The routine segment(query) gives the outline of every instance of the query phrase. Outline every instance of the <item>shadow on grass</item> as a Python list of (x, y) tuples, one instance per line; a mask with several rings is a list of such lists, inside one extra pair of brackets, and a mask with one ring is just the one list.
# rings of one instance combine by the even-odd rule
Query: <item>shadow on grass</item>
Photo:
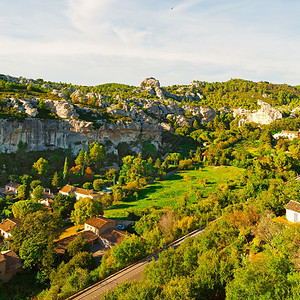
[(136, 206), (137, 205), (132, 205), (124, 203), (125, 201), (124, 199), (124, 202), (119, 204), (116, 204), (109, 207), (110, 208), (106, 210), (110, 211), (108, 210), (121, 209), (128, 209), (128, 208)]

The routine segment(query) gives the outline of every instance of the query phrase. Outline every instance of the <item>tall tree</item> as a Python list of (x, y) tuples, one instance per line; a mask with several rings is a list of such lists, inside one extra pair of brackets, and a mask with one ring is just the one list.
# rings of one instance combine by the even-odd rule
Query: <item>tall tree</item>
[(68, 165), (67, 156), (65, 159), (63, 173), (63, 180), (67, 180), (66, 179), (68, 176)]

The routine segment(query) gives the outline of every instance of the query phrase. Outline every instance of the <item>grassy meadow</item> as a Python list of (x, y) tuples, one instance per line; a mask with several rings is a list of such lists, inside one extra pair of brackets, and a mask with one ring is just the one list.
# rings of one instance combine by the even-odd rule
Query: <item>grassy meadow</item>
[(139, 191), (138, 198), (132, 196), (125, 199), (122, 203), (114, 205), (105, 210), (105, 216), (111, 218), (125, 218), (127, 210), (138, 210), (153, 207), (161, 208), (167, 206), (175, 207), (184, 194), (187, 194), (189, 199), (189, 203), (198, 201), (195, 195), (199, 190), (202, 194), (202, 197), (206, 197), (211, 193), (221, 184), (227, 183), (228, 180), (234, 180), (241, 176), (244, 170), (235, 167), (227, 166), (214, 166), (210, 167), (205, 167), (202, 169), (181, 171), (168, 177), (164, 180), (155, 182), (149, 185), (144, 189)]

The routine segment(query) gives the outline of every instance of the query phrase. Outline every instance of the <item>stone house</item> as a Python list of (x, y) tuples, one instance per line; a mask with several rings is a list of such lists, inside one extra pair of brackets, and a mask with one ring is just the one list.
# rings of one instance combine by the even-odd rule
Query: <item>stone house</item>
[(21, 260), (15, 252), (11, 250), (6, 250), (8, 251), (1, 251), (0, 256), (0, 278), (3, 282), (7, 282), (16, 274), (22, 272), (22, 262)]
[(22, 184), (20, 184), (10, 181), (5, 187), (5, 191), (6, 189), (5, 193), (10, 193), (14, 195), (17, 195), (18, 191), (17, 193), (17, 188)]
[(20, 227), (21, 224), (20, 220), (14, 219), (4, 219), (6, 220), (2, 220), (0, 224), (0, 233), (5, 239), (11, 236), (11, 229), (15, 227), (16, 226)]
[(122, 242), (126, 235), (129, 235), (129, 233), (119, 230), (115, 229), (116, 223), (114, 220), (106, 218), (101, 216), (91, 218), (85, 222), (85, 231), (91, 231), (97, 235), (98, 236), (105, 247), (110, 248), (115, 245), (119, 244)]
[(93, 217), (89, 219), (85, 222), (85, 226), (84, 230), (89, 230), (93, 232), (97, 235), (99, 236), (101, 234), (106, 230), (115, 228), (115, 221), (101, 216), (96, 216), (98, 217)]
[(66, 185), (58, 192), (60, 193), (67, 196), (71, 195), (75, 195), (77, 201), (78, 200), (82, 198), (86, 198), (97, 199), (101, 198), (101, 195), (98, 193), (92, 190), (87, 190), (82, 188), (78, 188), (70, 185)]
[(129, 235), (129, 233), (119, 230), (114, 229), (112, 230), (107, 230), (100, 235), (100, 239), (104, 245), (105, 247), (110, 248), (121, 243), (124, 239), (126, 235)]
[(297, 140), (300, 136), (300, 132), (298, 131), (282, 131), (279, 133), (277, 133), (272, 136), (276, 139), (283, 138), (288, 138), (290, 140), (296, 139), (297, 137)]
[(300, 203), (292, 200), (286, 205), (286, 219), (291, 222), (295, 223), (299, 223), (300, 221)]

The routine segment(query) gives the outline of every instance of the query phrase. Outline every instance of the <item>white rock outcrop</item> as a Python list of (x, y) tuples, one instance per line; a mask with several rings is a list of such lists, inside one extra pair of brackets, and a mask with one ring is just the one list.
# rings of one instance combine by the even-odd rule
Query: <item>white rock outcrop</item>
[(236, 109), (233, 110), (233, 114), (234, 118), (240, 116), (241, 119), (239, 121), (239, 126), (241, 126), (245, 123), (252, 122), (262, 125), (266, 124), (270, 124), (272, 122), (279, 119), (282, 119), (282, 114), (279, 110), (279, 109), (274, 108), (269, 104), (260, 100), (256, 103), (262, 107), (258, 111), (252, 112), (248, 110), (240, 108)]

